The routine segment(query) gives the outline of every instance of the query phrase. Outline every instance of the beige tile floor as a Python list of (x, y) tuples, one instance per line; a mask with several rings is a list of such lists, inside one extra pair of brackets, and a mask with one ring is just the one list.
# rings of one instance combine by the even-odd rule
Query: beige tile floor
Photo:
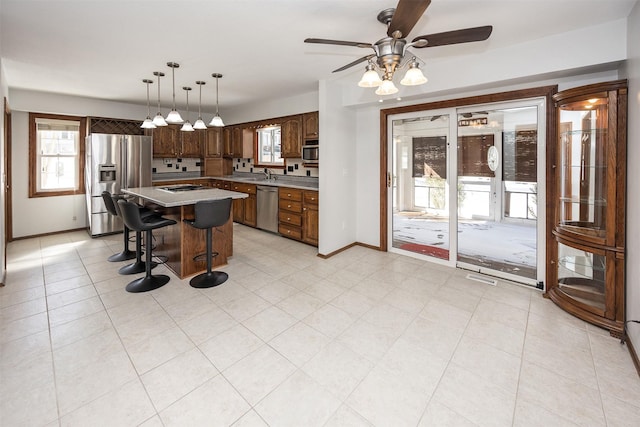
[(197, 290), (173, 276), (168, 285), (146, 294), (128, 294), (123, 287), (132, 278), (118, 275), (119, 266), (105, 259), (121, 249), (121, 235), (91, 239), (82, 231), (17, 241), (9, 244), (7, 285), (0, 289), (0, 426), (391, 426), (640, 426), (640, 382), (626, 347), (608, 334), (561, 311), (538, 291), (501, 282), (495, 287), (465, 279), (466, 273), (393, 254), (355, 247), (326, 260), (315, 257), (315, 248), (239, 225), (234, 227), (234, 256), (225, 270), (231, 279), (218, 288)]

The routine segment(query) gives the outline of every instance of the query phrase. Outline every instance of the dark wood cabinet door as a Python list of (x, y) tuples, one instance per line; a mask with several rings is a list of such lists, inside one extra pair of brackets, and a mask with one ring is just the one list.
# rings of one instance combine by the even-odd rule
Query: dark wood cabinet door
[(248, 198), (244, 199), (244, 221), (245, 225), (247, 225), (255, 227), (257, 224), (257, 200), (255, 194), (250, 194)]
[(177, 157), (176, 142), (176, 128), (172, 126), (164, 126), (153, 129), (153, 157)]
[(318, 112), (312, 112), (310, 113), (305, 113), (303, 116), (303, 125), (304, 139), (309, 139), (314, 140), (318, 139), (319, 133), (319, 116)]
[(223, 156), (223, 150), (222, 133), (220, 128), (211, 128), (206, 130), (205, 141), (205, 151), (204, 155), (208, 158), (219, 158)]
[(228, 126), (223, 129), (223, 157), (233, 157), (233, 151), (234, 145), (233, 147), (234, 137), (234, 126)]
[(281, 125), (281, 143), (282, 149), (281, 158), (301, 158), (302, 132), (302, 125), (300, 115), (295, 117), (289, 118), (283, 121)]
[(319, 213), (317, 205), (306, 205), (303, 209), (303, 226), (302, 230), (303, 234), (302, 238), (304, 242), (314, 245), (318, 246), (318, 239), (319, 235), (318, 231), (319, 219)]
[(192, 132), (186, 132), (180, 131), (180, 147), (179, 156), (189, 158), (198, 158), (202, 157), (203, 153), (203, 141), (204, 131), (200, 130), (196, 130)]

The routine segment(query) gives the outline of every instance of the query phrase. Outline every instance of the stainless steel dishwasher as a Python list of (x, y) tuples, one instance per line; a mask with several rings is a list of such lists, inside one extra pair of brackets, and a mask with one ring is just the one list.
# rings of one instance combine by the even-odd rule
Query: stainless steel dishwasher
[(278, 188), (270, 186), (257, 186), (257, 228), (278, 233)]

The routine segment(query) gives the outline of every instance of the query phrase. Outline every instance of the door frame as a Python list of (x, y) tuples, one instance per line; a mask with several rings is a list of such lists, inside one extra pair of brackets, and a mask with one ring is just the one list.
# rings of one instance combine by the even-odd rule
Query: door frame
[[(387, 252), (389, 248), (389, 232), (388, 228), (389, 216), (388, 202), (391, 185), (391, 173), (388, 169), (389, 160), (388, 135), (390, 130), (389, 117), (394, 115), (452, 108), (459, 108), (476, 105), (523, 100), (529, 98), (545, 98), (546, 102), (546, 174), (545, 178), (546, 186), (545, 192), (547, 200), (551, 200), (550, 192), (553, 187), (553, 161), (555, 157), (556, 144), (554, 144), (556, 132), (555, 107), (552, 97), (559, 89), (556, 85), (525, 89), (460, 98), (384, 109), (380, 109), (380, 179), (379, 183), (380, 191), (380, 250)], [(547, 209), (545, 213), (546, 222), (545, 239), (546, 250), (547, 254), (552, 240), (551, 229), (553, 222), (553, 209)]]

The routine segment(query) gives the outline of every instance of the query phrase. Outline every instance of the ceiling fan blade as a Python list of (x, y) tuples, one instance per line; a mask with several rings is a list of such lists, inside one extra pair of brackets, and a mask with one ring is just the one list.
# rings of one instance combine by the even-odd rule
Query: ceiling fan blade
[(477, 27), (451, 31), (415, 37), (412, 42), (416, 42), (420, 40), (427, 40), (427, 44), (423, 46), (419, 45), (413, 45), (414, 48), (434, 47), (439, 46), (455, 44), (470, 42), (481, 41), (488, 39), (492, 32), (492, 26), (484, 26), (480, 27)]
[(342, 71), (351, 67), (375, 57), (375, 54), (372, 54), (365, 56), (358, 59), (344, 66), (333, 71), (333, 73)]
[(355, 42), (347, 41), (336, 40), (324, 39), (312, 38), (308, 38), (304, 40), (305, 43), (324, 44), (359, 47), (362, 48), (371, 48), (374, 46), (370, 43)]
[(406, 38), (417, 22), (422, 16), (426, 9), (430, 4), (432, 0), (399, 0), (399, 1), (388, 27), (387, 35), (397, 39)]

